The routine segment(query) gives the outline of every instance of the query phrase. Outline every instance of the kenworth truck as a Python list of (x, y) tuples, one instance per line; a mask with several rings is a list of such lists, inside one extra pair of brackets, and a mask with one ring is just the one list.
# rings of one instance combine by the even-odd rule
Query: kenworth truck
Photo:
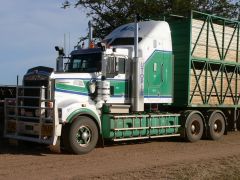
[(56, 145), (61, 139), (61, 145), (71, 152), (78, 154), (88, 153), (99, 143), (104, 144), (104, 140), (119, 141), (135, 140), (177, 136), (184, 136), (189, 142), (194, 142), (204, 138), (218, 140), (229, 130), (237, 130), (239, 125), (240, 74), (239, 51), (240, 46), (239, 39), (240, 22), (198, 12), (192, 11), (190, 17), (171, 16), (163, 21), (144, 21), (122, 25), (109, 34), (103, 41), (93, 48), (79, 48), (73, 51), (65, 64), (63, 63), (64, 53), (60, 47), (55, 47), (59, 53), (56, 70), (46, 67), (36, 67), (28, 70), (23, 79), (23, 86), (16, 86), (16, 98), (5, 99), (5, 121), (4, 136), (7, 138)]

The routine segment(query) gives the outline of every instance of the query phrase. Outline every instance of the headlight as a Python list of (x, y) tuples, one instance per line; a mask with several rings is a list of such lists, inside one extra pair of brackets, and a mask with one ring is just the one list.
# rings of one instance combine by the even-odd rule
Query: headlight
[(52, 108), (53, 108), (53, 102), (48, 102), (47, 105), (47, 107)]
[(35, 112), (35, 116), (38, 117), (39, 117), (45, 113), (45, 109), (40, 109), (42, 110), (36, 109)]

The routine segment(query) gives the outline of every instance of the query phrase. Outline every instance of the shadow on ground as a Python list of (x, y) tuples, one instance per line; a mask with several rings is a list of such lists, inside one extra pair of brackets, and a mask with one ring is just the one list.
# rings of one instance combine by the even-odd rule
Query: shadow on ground
[[(0, 154), (14, 154), (12, 155), (20, 154), (29, 155), (44, 156), (48, 154), (58, 154), (60, 153), (52, 152), (49, 147), (49, 146), (32, 142), (18, 141), (9, 142), (9, 140), (2, 138), (0, 138)], [(107, 141), (104, 142), (104, 147), (106, 148), (110, 148), (116, 146), (132, 145), (141, 144), (147, 144), (153, 142), (157, 142), (161, 143), (168, 142), (174, 142), (185, 143), (184, 139), (179, 137), (170, 137), (166, 138), (163, 138), (142, 140), (126, 141), (117, 142)], [(61, 154), (71, 154), (63, 149), (61, 149)], [(99, 144), (96, 148), (103, 148), (103, 146)]]
[(29, 155), (44, 156), (47, 154), (53, 154), (48, 147), (48, 146), (36, 143), (28, 142), (24, 142), (20, 141), (16, 142), (9, 142), (9, 140), (1, 138), (0, 139), (0, 154), (15, 154), (13, 155), (20, 154)]

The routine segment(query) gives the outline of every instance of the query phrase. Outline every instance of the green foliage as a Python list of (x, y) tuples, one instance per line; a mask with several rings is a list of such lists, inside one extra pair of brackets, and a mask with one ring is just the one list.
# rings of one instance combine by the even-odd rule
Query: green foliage
[(191, 9), (224, 17), (228, 18), (232, 18), (239, 19), (239, 15), (240, 3), (235, 0), (126, 0), (76, 0), (72, 0), (76, 8), (77, 7), (87, 9), (87, 16), (91, 17), (94, 29), (94, 36), (96, 37), (103, 38), (114, 29), (119, 26), (126, 23), (133, 22), (135, 14), (138, 12), (143, 19), (158, 19), (161, 17), (171, 14), (175, 14), (180, 15), (187, 16)]

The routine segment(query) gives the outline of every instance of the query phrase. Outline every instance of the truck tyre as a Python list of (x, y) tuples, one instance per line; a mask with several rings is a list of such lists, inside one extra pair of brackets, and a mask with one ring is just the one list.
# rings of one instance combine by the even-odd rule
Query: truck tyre
[(192, 113), (194, 114), (189, 114), (189, 115), (186, 122), (185, 129), (185, 135), (186, 133), (185, 139), (190, 142), (195, 142), (201, 139), (203, 132), (204, 127), (203, 126), (203, 121), (202, 117), (198, 114), (196, 113)]
[(223, 135), (225, 131), (225, 119), (223, 115), (221, 113), (217, 112), (213, 112), (210, 117), (209, 120), (208, 135), (209, 139), (215, 140), (219, 140)]
[(94, 121), (90, 118), (86, 116), (80, 116), (69, 126), (68, 145), (70, 147), (67, 147), (72, 153), (77, 154), (85, 154), (93, 150), (95, 147), (97, 143), (98, 139), (98, 129)]

